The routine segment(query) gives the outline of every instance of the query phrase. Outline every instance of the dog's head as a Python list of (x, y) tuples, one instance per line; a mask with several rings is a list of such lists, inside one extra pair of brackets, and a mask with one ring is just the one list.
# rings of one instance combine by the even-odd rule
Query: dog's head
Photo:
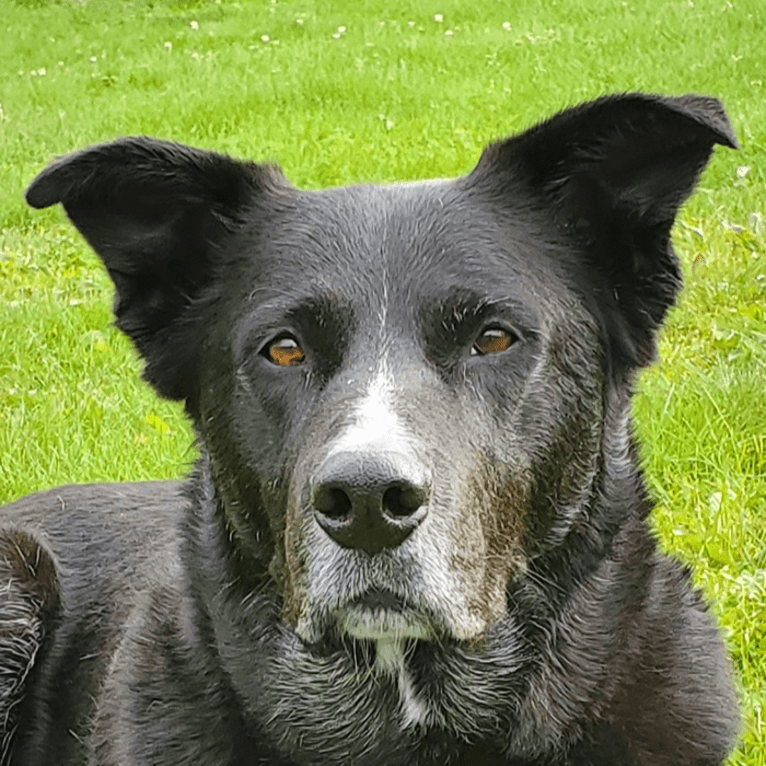
[(615, 491), (630, 461), (627, 404), (632, 373), (654, 356), (655, 334), (681, 283), (670, 239), (671, 226), (716, 143), (735, 147), (735, 138), (718, 101), (706, 98), (621, 95), (585, 104), (486, 149), (474, 171), (459, 180), (301, 192), (291, 187), (278, 170), (147, 138), (124, 139), (63, 158), (46, 169), (31, 185), (27, 198), (35, 208), (60, 203), (103, 260), (116, 286), (116, 320), (146, 361), (145, 377), (163, 396), (186, 401), (242, 576), (265, 576), (278, 586), (282, 619), (308, 645), (330, 636), (375, 641), (383, 665), (408, 639), (478, 641), (507, 611), (507, 587), (539, 557), (561, 546), (574, 529), (603, 545), (619, 520), (598, 518), (598, 496)]

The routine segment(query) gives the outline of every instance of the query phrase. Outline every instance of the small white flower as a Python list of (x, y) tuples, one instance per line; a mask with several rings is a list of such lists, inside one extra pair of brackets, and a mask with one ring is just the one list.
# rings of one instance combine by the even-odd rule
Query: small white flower
[(340, 39), (341, 35), (339, 33), (335, 33), (331, 36), (335, 39)]
[(449, 37), (453, 36), (454, 32), (453, 31), (449, 29), (445, 31), (445, 37)]
[(270, 40), (270, 36), (265, 34), (261, 36), (261, 41), (265, 43), (269, 42)]
[(412, 28), (415, 26), (415, 21), (409, 21), (407, 22), (409, 27)]
[(41, 68), (38, 70), (38, 74), (41, 76), (45, 76), (47, 73), (45, 68)]
[(197, 21), (196, 20), (192, 20), (189, 25), (191, 29), (195, 31), (199, 30), (199, 25)]
[(171, 52), (173, 47), (172, 42), (168, 41), (167, 41), (164, 43), (164, 47), (167, 51)]
[(299, 18), (295, 20), (296, 25), (301, 26), (304, 24), (304, 20), (305, 19)]
[(338, 33), (343, 34), (347, 31), (347, 28), (344, 26), (339, 26), (337, 29)]
[[(91, 56), (90, 58), (90, 62), (95, 64), (96, 62), (97, 64), (97, 57), (95, 56)], [(167, 46), (167, 43), (166, 44)]]
[(506, 21), (507, 22), (503, 22), (502, 27), (504, 30), (509, 31), (511, 30), (512, 26), (510, 22)]
[(438, 13), (434, 15), (434, 21), (438, 23), (442, 23), (444, 18), (442, 14)]

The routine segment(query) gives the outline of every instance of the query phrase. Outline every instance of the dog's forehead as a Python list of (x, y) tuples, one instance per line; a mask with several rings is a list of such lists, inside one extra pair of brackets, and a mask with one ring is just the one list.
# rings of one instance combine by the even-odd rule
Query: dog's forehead
[(345, 296), (346, 301), (376, 310), (380, 303), (423, 306), (449, 299), (458, 287), (487, 301), (510, 296), (522, 304), (526, 295), (534, 294), (538, 304), (559, 280), (555, 249), (540, 233), (540, 225), (523, 206), (499, 205), (459, 179), (380, 185), (360, 185), (300, 193), (258, 228), (260, 245), (252, 257), (257, 266), (259, 288), (268, 293), (271, 285), (287, 302), (290, 296), (315, 295), (317, 291)]

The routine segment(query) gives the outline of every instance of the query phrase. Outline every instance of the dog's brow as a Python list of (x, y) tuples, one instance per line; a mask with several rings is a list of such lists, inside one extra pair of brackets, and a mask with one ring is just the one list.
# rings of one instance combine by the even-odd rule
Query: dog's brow
[[(275, 296), (273, 290), (262, 289), (251, 293), (251, 309), (238, 324), (234, 332), (233, 350), (237, 356), (242, 352), (245, 344), (254, 337), (265, 336), (284, 325), (312, 325), (320, 327), (337, 323), (347, 324), (350, 320), (351, 310), (349, 303), (336, 293), (328, 292), (317, 295), (295, 295), (283, 290)], [(260, 304), (255, 296), (260, 295), (265, 299), (267, 291), (270, 297)]]
[(496, 315), (500, 316), (511, 315), (520, 329), (530, 334), (537, 334), (540, 323), (539, 317), (530, 305), (511, 295), (499, 296), (490, 296), (465, 288), (458, 288), (448, 293), (437, 305), (437, 312), (441, 317), (441, 325), (452, 331), (465, 322), (478, 321), (491, 318)]

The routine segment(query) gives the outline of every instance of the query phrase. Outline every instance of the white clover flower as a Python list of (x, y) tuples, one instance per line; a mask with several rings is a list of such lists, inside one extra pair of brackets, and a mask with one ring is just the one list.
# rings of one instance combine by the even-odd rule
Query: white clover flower
[(265, 34), (261, 36), (261, 41), (265, 43), (269, 42), (270, 40), (270, 36)]
[(434, 21), (438, 23), (442, 23), (444, 18), (442, 14), (438, 13), (434, 15)]
[(197, 21), (196, 20), (192, 20), (189, 25), (191, 29), (195, 31), (199, 30), (199, 25)]

